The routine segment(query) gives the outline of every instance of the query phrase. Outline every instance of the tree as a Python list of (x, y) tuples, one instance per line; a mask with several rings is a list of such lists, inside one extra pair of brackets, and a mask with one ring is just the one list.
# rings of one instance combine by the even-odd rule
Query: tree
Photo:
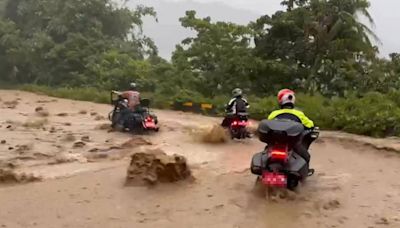
[[(308, 0), (306, 1), (284, 1), (283, 4), (288, 5), (288, 11), (279, 11), (271, 17), (267, 16), (262, 17), (252, 25), (256, 32), (255, 40), (256, 45), (255, 54), (268, 61), (277, 60), (282, 61), (293, 69), (292, 76), (287, 79), (293, 82), (299, 82), (308, 91), (321, 91), (327, 94), (335, 94), (342, 93), (346, 90), (354, 89), (352, 81), (357, 80), (357, 76), (364, 73), (365, 68), (359, 66), (361, 61), (373, 61), (376, 55), (376, 50), (370, 41), (370, 37), (376, 38), (372, 31), (366, 26), (357, 20), (357, 16), (360, 12), (373, 22), (367, 10), (369, 3), (365, 0)], [(343, 79), (351, 82), (343, 84)]]
[[(45, 0), (11, 0), (6, 3), (1, 23), (3, 31), (0, 31), (0, 39), (6, 40), (11, 33), (18, 37), (14, 39), (21, 41), (13, 46), (7, 45), (2, 46), (0, 52), (0, 58), (7, 59), (14, 56), (15, 61), (8, 61), (7, 65), (2, 67), (6, 70), (6, 77), (14, 73), (16, 82), (45, 84), (50, 85), (68, 85), (73, 86), (86, 85), (95, 86), (96, 82), (102, 78), (102, 74), (93, 75), (92, 65), (94, 60), (101, 62), (101, 56), (118, 55), (117, 59), (123, 59), (127, 57), (133, 61), (143, 61), (147, 56), (157, 55), (157, 50), (152, 40), (142, 34), (142, 16), (149, 15), (155, 16), (153, 9), (143, 6), (139, 6), (133, 11), (123, 7), (118, 7), (110, 0), (55, 0), (51, 1)], [(128, 77), (135, 77), (135, 71)], [(10, 33), (11, 26), (15, 31)], [(121, 66), (129, 68), (129, 64)]]
[(191, 29), (197, 32), (197, 36), (193, 38), (188, 38), (182, 41), (182, 44), (177, 46), (172, 58), (174, 64), (180, 72), (187, 72), (186, 80), (190, 81), (194, 90), (198, 91), (207, 96), (215, 96), (218, 92), (218, 88), (225, 92), (230, 91), (233, 87), (240, 86), (249, 88), (249, 78), (253, 64), (250, 45), (251, 31), (247, 26), (236, 25), (232, 23), (220, 22), (213, 23), (209, 17), (201, 19), (196, 17), (196, 11), (187, 11), (185, 16), (180, 19), (183, 27)]

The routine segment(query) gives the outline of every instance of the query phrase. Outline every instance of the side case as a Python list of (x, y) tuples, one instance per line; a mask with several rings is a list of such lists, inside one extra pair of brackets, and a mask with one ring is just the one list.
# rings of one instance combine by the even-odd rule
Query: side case
[(266, 163), (268, 158), (267, 159), (267, 154), (264, 152), (260, 152), (253, 155), (253, 156), (251, 164), (251, 172), (256, 175), (262, 175), (262, 172), (265, 168)]
[(293, 152), (292, 156), (290, 157), (288, 162), (284, 169), (289, 172), (296, 175), (301, 175), (299, 176), (304, 177), (308, 175), (308, 167), (307, 163), (301, 156), (296, 153)]

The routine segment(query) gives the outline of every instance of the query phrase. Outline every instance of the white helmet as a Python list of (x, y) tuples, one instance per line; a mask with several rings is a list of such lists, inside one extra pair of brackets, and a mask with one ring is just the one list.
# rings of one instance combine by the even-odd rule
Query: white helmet
[(294, 105), (295, 103), (295, 95), (294, 91), (293, 91), (289, 89), (284, 89), (280, 91), (279, 90), (278, 97), (278, 101), (281, 106), (289, 104)]
[(235, 97), (241, 96), (243, 92), (242, 91), (240, 88), (236, 88), (232, 91), (232, 95)]
[(131, 90), (135, 90), (137, 88), (137, 84), (133, 82), (131, 82), (129, 86), (129, 87)]

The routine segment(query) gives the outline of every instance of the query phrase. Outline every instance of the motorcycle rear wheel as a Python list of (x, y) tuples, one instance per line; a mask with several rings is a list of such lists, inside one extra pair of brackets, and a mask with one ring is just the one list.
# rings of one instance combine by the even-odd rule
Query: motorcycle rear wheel
[(299, 185), (299, 181), (297, 177), (293, 176), (288, 176), (287, 183), (287, 187), (289, 190), (294, 191), (297, 187)]

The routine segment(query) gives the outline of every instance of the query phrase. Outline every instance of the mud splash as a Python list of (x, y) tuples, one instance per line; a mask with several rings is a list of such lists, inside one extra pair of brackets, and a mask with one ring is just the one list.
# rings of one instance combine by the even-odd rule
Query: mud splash
[(41, 106), (40, 106), (36, 108), (35, 107), (35, 111), (38, 116), (43, 117), (48, 117), (50, 114), (48, 110)]
[(40, 181), (43, 179), (41, 177), (37, 177), (33, 175), (22, 173), (16, 173), (14, 170), (10, 169), (0, 169), (0, 183), (5, 184), (22, 183), (26, 183)]
[(214, 144), (225, 143), (229, 141), (229, 136), (227, 131), (219, 125), (216, 124), (212, 126), (208, 126), (200, 127), (191, 132), (195, 140), (204, 143), (209, 143)]

